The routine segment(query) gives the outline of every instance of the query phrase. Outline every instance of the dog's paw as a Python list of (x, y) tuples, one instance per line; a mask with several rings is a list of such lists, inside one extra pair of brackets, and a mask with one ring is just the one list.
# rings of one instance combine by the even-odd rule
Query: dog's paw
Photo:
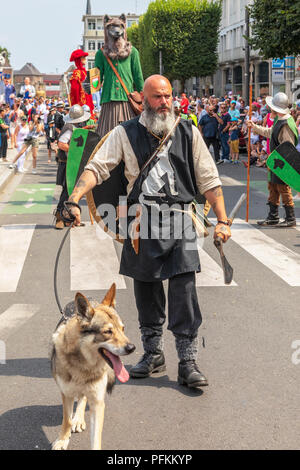
[(74, 418), (72, 422), (72, 433), (80, 433), (86, 429), (86, 424), (84, 420), (85, 419), (76, 419)]
[(67, 450), (69, 442), (69, 439), (62, 440), (58, 438), (52, 445), (52, 450)]

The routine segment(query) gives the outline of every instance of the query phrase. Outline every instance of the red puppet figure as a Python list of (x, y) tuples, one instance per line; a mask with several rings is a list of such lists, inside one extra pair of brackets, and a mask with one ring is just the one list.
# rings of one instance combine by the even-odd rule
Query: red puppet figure
[(73, 51), (70, 58), (70, 62), (75, 61), (76, 68), (73, 72), (70, 82), (71, 86), (70, 95), (71, 106), (78, 104), (81, 106), (88, 105), (90, 109), (92, 116), (93, 114), (94, 107), (91, 93), (87, 94), (84, 90), (83, 83), (87, 76), (87, 72), (85, 66), (86, 62), (86, 58), (89, 54), (79, 49), (74, 51)]

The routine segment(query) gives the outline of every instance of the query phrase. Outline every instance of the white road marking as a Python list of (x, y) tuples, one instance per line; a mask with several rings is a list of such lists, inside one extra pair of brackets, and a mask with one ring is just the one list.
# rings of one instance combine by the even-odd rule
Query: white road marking
[(26, 257), (31, 241), (35, 227), (35, 223), (34, 225), (8, 225), (0, 227), (0, 292), (15, 292), (18, 284)]
[(32, 198), (31, 197), (25, 205), (24, 203), (24, 207), (27, 209), (28, 209), (34, 206), (35, 205), (37, 204), (32, 202), (35, 200)]
[(196, 286), (199, 287), (220, 286), (227, 287), (238, 286), (234, 280), (229, 286), (224, 283), (224, 276), (223, 271), (221, 267), (221, 260), (219, 266), (198, 244), (198, 250), (200, 259), (201, 267), (201, 273), (196, 274)]
[(5, 311), (5, 312), (0, 315), (0, 340), (4, 341), (17, 329), (21, 327), (24, 324), (33, 316), (37, 313), (40, 307), (39, 305), (29, 304), (14, 304)]
[(255, 228), (241, 219), (235, 219), (232, 229), (232, 240), (241, 246), (246, 251), (268, 268), (287, 283), (291, 286), (300, 286), (300, 255), (281, 244), (275, 241), (260, 230)]
[(221, 175), (220, 178), (223, 186), (245, 186), (245, 184), (231, 177)]
[(38, 189), (33, 189), (21, 188), (17, 188), (16, 190), (17, 192), (21, 192), (27, 194), (33, 194), (38, 191), (36, 190)]
[(114, 281), (118, 289), (126, 289), (126, 284), (123, 276), (119, 275), (119, 262), (114, 245), (114, 241), (107, 235), (101, 239), (97, 236), (97, 230), (101, 230), (95, 222), (94, 225), (86, 224), (85, 227), (76, 228), (71, 230), (71, 254), (70, 258), (71, 262), (71, 291), (82, 290), (104, 290), (109, 288)]

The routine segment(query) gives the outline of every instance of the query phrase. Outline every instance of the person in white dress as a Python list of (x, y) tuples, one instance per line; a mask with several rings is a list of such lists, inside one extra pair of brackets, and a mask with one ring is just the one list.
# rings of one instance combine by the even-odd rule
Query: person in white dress
[[(28, 136), (29, 132), (29, 126), (27, 120), (27, 119), (24, 115), (20, 120), (20, 124), (17, 124), (15, 131), (15, 148), (16, 146), (18, 152), (20, 152), (24, 145), (24, 139)], [(17, 163), (17, 171), (21, 173), (25, 172), (24, 168), (24, 164), (26, 156), (28, 152), (28, 148), (18, 160)]]

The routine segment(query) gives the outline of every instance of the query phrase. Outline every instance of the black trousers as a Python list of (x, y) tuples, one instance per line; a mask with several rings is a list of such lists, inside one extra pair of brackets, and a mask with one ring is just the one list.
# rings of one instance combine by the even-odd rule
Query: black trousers
[(7, 135), (3, 133), (2, 135), (1, 133), (1, 137), (0, 154), (0, 158), (4, 158), (3, 159), (7, 157), (7, 153), (8, 143)]
[(64, 202), (68, 200), (69, 197), (67, 189), (66, 174), (66, 163), (64, 162), (59, 162), (58, 167), (56, 182), (57, 185), (61, 185), (62, 186), (62, 190), (59, 201), (57, 206), (57, 210), (60, 211), (64, 208)]
[(219, 141), (217, 137), (204, 137), (204, 139), (205, 143), (209, 150), (210, 145), (214, 146), (213, 147), (215, 160), (216, 162), (220, 160), (220, 154), (219, 156), (220, 150), (220, 146)]
[[(202, 322), (202, 318), (198, 302), (195, 283), (195, 272), (187, 272), (189, 273), (180, 274), (169, 279), (168, 294), (168, 328), (175, 335), (180, 335), (192, 337), (197, 336), (198, 329)], [(166, 298), (162, 281), (152, 282), (146, 282), (134, 280), (134, 290), (140, 327), (147, 327), (162, 333), (162, 329), (166, 319), (165, 309), (166, 303)]]

